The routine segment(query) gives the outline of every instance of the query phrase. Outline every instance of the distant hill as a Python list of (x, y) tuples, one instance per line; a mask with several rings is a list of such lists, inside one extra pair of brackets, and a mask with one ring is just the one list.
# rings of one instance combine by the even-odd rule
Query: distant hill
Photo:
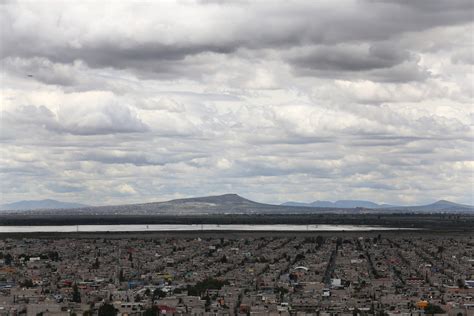
[(281, 205), (285, 206), (289, 206), (308, 207), (327, 207), (331, 208), (334, 207), (334, 203), (329, 201), (315, 201), (310, 203), (296, 202), (291, 201), (281, 204)]
[[(236, 194), (224, 194), (224, 195), (178, 199), (162, 202), (156, 202), (137, 204), (115, 205), (91, 207), (86, 206), (74, 209), (74, 214), (81, 215), (181, 215), (218, 214), (271, 214), (306, 213), (315, 211), (312, 209), (265, 204), (252, 201), (244, 198)], [(56, 215), (61, 215), (63, 211), (55, 209), (32, 210), (28, 214), (38, 214), (51, 216)]]
[(119, 214), (123, 212), (131, 212), (134, 214), (218, 214), (232, 214), (280, 212), (288, 208), (283, 206), (265, 204), (252, 201), (244, 198), (236, 194), (224, 194), (224, 195), (177, 199), (164, 202), (156, 202), (140, 204), (122, 205), (110, 207), (106, 206), (98, 208), (94, 208), (95, 211), (101, 210), (108, 211), (112, 209)]
[(383, 207), (383, 206), (373, 202), (361, 200), (339, 200), (335, 202), (327, 201), (318, 201), (320, 200), (309, 203), (291, 202), (284, 203), (281, 205), (288, 206), (313, 207), (337, 208), (354, 208), (358, 207), (369, 208), (379, 208)]
[(236, 194), (223, 194), (225, 195), (211, 196), (191, 198), (177, 199), (166, 202), (157, 202), (163, 204), (167, 203), (174, 204), (194, 204), (217, 205), (239, 205), (260, 206), (264, 206), (265, 204), (260, 203), (249, 200), (242, 197)]
[(67, 209), (87, 207), (87, 205), (83, 204), (75, 203), (63, 202), (51, 199), (46, 199), (42, 200), (26, 200), (5, 204), (0, 204), (0, 210), (29, 210), (50, 209)]
[(320, 208), (339, 208), (343, 209), (364, 208), (377, 210), (398, 211), (428, 212), (463, 212), (474, 211), (474, 206), (454, 203), (446, 200), (441, 200), (431, 204), (423, 205), (406, 206), (382, 204), (378, 204), (370, 201), (358, 200), (340, 200), (335, 202), (327, 201), (315, 201), (310, 203), (290, 202), (283, 203), (282, 205), (294, 207), (295, 206), (299, 207)]
[(426, 205), (408, 206), (393, 206), (385, 207), (385, 209), (390, 210), (407, 210), (415, 212), (467, 212), (474, 211), (474, 206), (461, 204), (456, 203), (444, 200), (440, 200), (434, 203)]
[[(457, 204), (447, 201), (439, 201), (433, 204), (417, 206), (403, 206), (381, 205), (369, 201), (347, 200), (341, 200), (336, 202), (318, 201), (309, 204), (293, 202), (282, 205), (274, 205), (255, 202), (244, 198), (236, 194), (226, 194), (222, 195), (179, 199), (161, 202), (134, 204), (99, 206), (95, 207), (72, 203), (65, 203), (52, 200), (34, 201), (24, 201), (10, 204), (2, 205), (2, 209), (9, 209), (11, 213), (32, 214), (38, 214), (46, 216), (64, 215), (64, 209), (75, 208), (67, 213), (67, 215), (104, 215), (108, 216), (135, 215), (145, 216), (152, 215), (169, 215), (236, 214), (290, 214), (325, 213), (355, 214), (360, 213), (376, 213), (380, 212), (391, 213), (418, 212), (422, 213), (439, 212), (474, 212), (474, 206)], [(31, 211), (23, 211), (27, 209)]]

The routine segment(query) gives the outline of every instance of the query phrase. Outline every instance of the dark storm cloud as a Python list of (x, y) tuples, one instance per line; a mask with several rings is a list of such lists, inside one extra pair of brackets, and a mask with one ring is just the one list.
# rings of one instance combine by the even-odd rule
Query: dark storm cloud
[(431, 74), (428, 70), (423, 67), (421, 67), (415, 62), (406, 62), (391, 68), (380, 69), (376, 69), (369, 72), (364, 76), (361, 77), (374, 81), (383, 82), (408, 83), (418, 81), (423, 81), (430, 78)]
[[(133, 69), (141, 73), (152, 73), (163, 78), (183, 77), (198, 78), (201, 72), (214, 72), (212, 54), (219, 55), (239, 56), (239, 49), (254, 51), (271, 49), (282, 52), (291, 48), (324, 45), (311, 53), (290, 59), (290, 63), (299, 69), (314, 69), (328, 71), (362, 71), (391, 68), (413, 58), (406, 49), (376, 42), (391, 40), (402, 33), (419, 31), (434, 27), (464, 23), (472, 20), (472, 1), (420, 1), (412, 2), (380, 1), (348, 1), (345, 6), (340, 4), (334, 5), (307, 2), (270, 5), (266, 2), (218, 5), (214, 15), (208, 16), (204, 22), (210, 25), (205, 35), (179, 21), (151, 31), (155, 26), (163, 24), (159, 16), (143, 17), (143, 28), (130, 25), (130, 31), (145, 35), (132, 39), (118, 18), (115, 22), (110, 13), (105, 13), (118, 28), (107, 38), (96, 29), (90, 29), (86, 22), (78, 26), (83, 32), (76, 31), (74, 41), (68, 40), (61, 41), (63, 30), (70, 31), (67, 16), (74, 18), (77, 13), (72, 9), (57, 12), (58, 17), (50, 21), (41, 19), (41, 11), (36, 18), (25, 14), (19, 15), (14, 5), (5, 5), (2, 11), (2, 41), (1, 56), (26, 58), (43, 57), (52, 62), (66, 64), (82, 59), (89, 67), (100, 68)], [(365, 43), (368, 48), (360, 50), (344, 48), (344, 44)], [(38, 78), (46, 82), (56, 82), (44, 74)], [(202, 6), (189, 4), (182, 7), (191, 11), (194, 5), (198, 11)], [(136, 6), (144, 11), (160, 11), (146, 6)], [(22, 25), (29, 25), (37, 29), (32, 33)], [(130, 14), (124, 6), (122, 13), (126, 15)], [(227, 19), (217, 19), (221, 13)], [(202, 60), (196, 56), (206, 56)]]
[(366, 71), (375, 69), (390, 68), (412, 58), (411, 54), (407, 51), (398, 49), (395, 45), (386, 43), (376, 43), (367, 47), (353, 46), (329, 46), (316, 47), (306, 52), (301, 56), (295, 57), (291, 60), (295, 65), (302, 69), (325, 70), (359, 72), (357, 71)]
[[(229, 54), (239, 47), (229, 46), (214, 46), (210, 44), (196, 45), (170, 46), (159, 43), (139, 43), (130, 47), (122, 47), (122, 42), (106, 43), (94, 43), (86, 44), (78, 48), (63, 46), (53, 50), (49, 49), (43, 49), (34, 45), (23, 43), (12, 42), (7, 44), (7, 49), (3, 52), (5, 56), (16, 56), (24, 58), (41, 57), (45, 58), (49, 61), (61, 64), (71, 64), (77, 60), (81, 60), (87, 63), (88, 67), (99, 68), (111, 67), (117, 69), (134, 69), (149, 72), (160, 73), (165, 77), (170, 76), (174, 73), (179, 76), (185, 76), (185, 71), (181, 73), (179, 67), (186, 63), (185, 57), (208, 53), (225, 54)], [(34, 74), (40, 69), (29, 68)]]
[(405, 82), (423, 80), (429, 76), (428, 72), (417, 64), (418, 60), (417, 56), (404, 49), (400, 49), (393, 44), (386, 42), (382, 42), (384, 43), (339, 45), (333, 46), (319, 46), (306, 49), (299, 53), (297, 51), (294, 56), (288, 58), (289, 63), (294, 66), (297, 74), (309, 76), (336, 78), (346, 78), (371, 79), (377, 81), (400, 82)]
[(445, 18), (448, 20), (452, 20), (456, 17), (451, 16), (455, 14), (457, 15), (462, 11), (468, 11), (474, 9), (474, 4), (472, 1), (460, 0), (445, 1), (441, 0), (421, 1), (401, 0), (369, 0), (369, 2), (376, 3), (391, 3), (395, 5), (401, 5), (409, 8), (414, 9), (420, 12), (424, 12), (428, 14), (432, 14), (437, 16), (441, 14), (449, 15)]

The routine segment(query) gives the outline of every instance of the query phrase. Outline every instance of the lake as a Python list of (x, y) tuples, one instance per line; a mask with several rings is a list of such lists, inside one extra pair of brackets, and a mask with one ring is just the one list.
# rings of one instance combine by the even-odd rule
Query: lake
[(0, 233), (38, 233), (45, 232), (49, 233), (60, 232), (136, 232), (185, 231), (276, 231), (293, 231), (297, 232), (304, 231), (367, 231), (390, 230), (406, 230), (406, 228), (376, 226), (356, 225), (288, 225), (282, 224), (260, 225), (235, 225), (231, 224), (227, 225), (207, 224), (200, 225), (196, 224), (188, 225), (182, 224), (178, 225), (166, 224), (143, 224), (139, 225), (75, 225), (53, 226), (0, 226)]

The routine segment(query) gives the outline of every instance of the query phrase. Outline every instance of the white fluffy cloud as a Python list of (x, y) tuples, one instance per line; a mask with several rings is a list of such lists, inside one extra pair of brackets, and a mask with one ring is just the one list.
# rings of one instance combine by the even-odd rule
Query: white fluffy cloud
[(233, 192), (264, 202), (349, 198), (391, 203), (422, 203), (442, 198), (472, 204), (474, 113), (472, 106), (472, 36), (472, 2), (463, 0), (418, 2), (369, 0), (344, 3), (296, 1), (271, 4), (264, 2), (165, 1), (153, 4), (128, 2), (105, 5), (58, 2), (54, 5), (8, 2), (0, 6), (2, 92), (0, 96), (1, 112), (1, 200), (6, 201), (49, 197), (92, 204), (123, 203), (163, 200), (171, 198)]

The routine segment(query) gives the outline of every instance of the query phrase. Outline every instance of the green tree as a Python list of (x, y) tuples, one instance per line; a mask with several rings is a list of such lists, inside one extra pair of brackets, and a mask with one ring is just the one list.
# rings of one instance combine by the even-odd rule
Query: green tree
[(295, 263), (297, 262), (305, 259), (305, 257), (303, 253), (298, 253), (300, 254), (297, 254), (294, 260), (294, 264)]
[(98, 257), (97, 258), (96, 256), (95, 261), (92, 266), (93, 269), (98, 269), (100, 267), (100, 263)]
[(152, 301), (155, 301), (156, 298), (162, 298), (167, 296), (166, 292), (165, 292), (160, 289), (155, 289), (153, 292), (152, 297)]
[(34, 287), (34, 285), (31, 279), (27, 279), (19, 284), (23, 287), (29, 288)]
[(135, 302), (140, 302), (142, 299), (140, 295), (138, 294), (137, 293), (134, 299)]
[(464, 280), (460, 279), (458, 279), (457, 282), (458, 287), (462, 289), (463, 288), (465, 288), (465, 284)]
[(208, 278), (204, 280), (197, 283), (193, 286), (189, 286), (187, 287), (188, 293), (188, 295), (193, 296), (201, 296), (202, 294), (203, 293), (209, 289), (215, 289), (219, 290), (225, 285), (229, 284), (228, 281), (223, 281), (216, 279), (212, 278)]
[(324, 237), (323, 237), (320, 235), (319, 234), (316, 238), (316, 243), (317, 243), (320, 248), (324, 242)]
[(80, 292), (76, 283), (75, 283), (73, 287), (73, 291), (72, 298), (73, 302), (80, 303), (81, 301), (81, 296)]
[(205, 310), (208, 311), (210, 310), (211, 300), (210, 296), (208, 295), (206, 295), (205, 300)]
[(12, 255), (8, 253), (8, 254), (5, 255), (4, 259), (5, 265), (11, 265), (11, 264), (13, 260), (13, 259)]
[(106, 303), (104, 303), (104, 304), (100, 306), (98, 312), (98, 316), (116, 316), (117, 314), (117, 312), (113, 305)]
[(159, 311), (158, 307), (154, 305), (150, 308), (146, 309), (143, 315), (144, 316), (154, 316), (159, 315)]
[(446, 312), (438, 305), (433, 304), (429, 304), (425, 309), (425, 314), (432, 314), (430, 315), (438, 314), (442, 314)]

